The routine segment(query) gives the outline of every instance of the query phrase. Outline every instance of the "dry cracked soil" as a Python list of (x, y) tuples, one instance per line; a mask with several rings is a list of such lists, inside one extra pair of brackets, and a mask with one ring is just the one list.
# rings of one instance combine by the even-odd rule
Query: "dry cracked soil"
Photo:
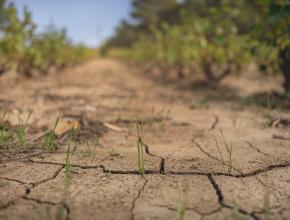
[[(7, 126), (14, 130), (18, 125), (17, 114), (24, 118), (33, 109), (25, 137), (25, 149), (17, 147), (15, 142), (7, 146), (2, 144), (0, 152), (0, 219), (55, 219), (62, 200), (64, 205), (62, 218), (67, 220), (88, 219), (126, 219), (130, 220), (169, 219), (201, 219), (205, 220), (234, 219), (290, 219), (290, 127), (286, 120), (290, 115), (287, 109), (269, 109), (258, 107), (242, 101), (253, 94), (279, 88), (273, 80), (258, 79), (250, 75), (225, 80), (224, 87), (231, 85), (233, 90), (224, 91), (191, 85), (193, 90), (176, 83), (164, 83), (157, 79), (138, 73), (135, 68), (110, 59), (98, 59), (74, 68), (68, 69), (61, 74), (19, 81), (14, 79), (0, 79), (0, 114), (8, 109)], [(42, 150), (45, 130), (52, 126), (58, 115), (61, 115), (60, 125), (76, 120), (80, 126), (73, 137), (61, 130), (56, 142), (57, 148), (53, 153)], [(138, 175), (137, 165), (136, 130), (137, 116), (143, 120), (142, 138), (144, 145), (145, 176)], [(72, 177), (65, 200), (63, 199), (65, 172), (66, 149), (69, 143), (77, 146), (71, 162)], [(101, 137), (96, 148), (92, 147), (97, 137)]]

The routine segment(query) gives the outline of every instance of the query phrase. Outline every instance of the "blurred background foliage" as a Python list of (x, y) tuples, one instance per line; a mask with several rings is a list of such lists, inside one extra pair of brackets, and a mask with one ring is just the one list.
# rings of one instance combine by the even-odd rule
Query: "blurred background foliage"
[(80, 63), (96, 55), (96, 50), (88, 48), (81, 44), (77, 45), (72, 44), (68, 37), (65, 29), (59, 28), (52, 24), (48, 25), (43, 32), (40, 33), (36, 31), (37, 26), (32, 19), (31, 13), (28, 8), (25, 7), (22, 12), (19, 12), (13, 3), (9, 3), (4, 0), (0, 0), (0, 74), (8, 71), (12, 69), (17, 71), (17, 73), (27, 76), (31, 76), (34, 74), (43, 74), (48, 73), (51, 69), (57, 70), (72, 65)]
[(175, 71), (178, 77), (183, 78), (188, 73), (194, 73), (198, 68), (208, 82), (217, 83), (229, 74), (236, 73), (245, 65), (251, 63), (256, 63), (261, 71), (265, 73), (282, 73), (284, 77), (284, 87), (286, 92), (290, 92), (290, 0), (284, 0), (169, 0), (159, 1), (153, 0), (132, 0), (130, 18), (122, 21), (117, 28), (114, 36), (106, 41), (100, 50), (102, 54), (120, 58), (125, 58), (143, 65), (147, 72), (157, 68), (164, 74)]

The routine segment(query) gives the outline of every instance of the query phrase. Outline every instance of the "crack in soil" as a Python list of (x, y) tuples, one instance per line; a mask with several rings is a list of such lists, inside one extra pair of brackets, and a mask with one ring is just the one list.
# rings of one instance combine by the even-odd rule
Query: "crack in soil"
[[(115, 174), (132, 175), (140, 175), (138, 171), (136, 170), (111, 170), (107, 169), (102, 163), (102, 165), (98, 166), (102, 169), (103, 173)], [(153, 175), (160, 174), (160, 172), (156, 170), (145, 170), (145, 174), (146, 174), (149, 175), (147, 174)]]
[[(0, 177), (0, 179), (4, 180), (18, 183), (22, 185), (24, 185), (25, 190), (25, 194), (29, 194), (31, 189), (30, 190), (29, 183), (24, 182), (20, 180), (9, 178), (4, 177)], [(1, 211), (1, 207), (0, 209)]]
[(255, 179), (262, 185), (267, 188), (270, 188), (270, 186), (262, 181), (261, 179), (256, 176)]
[(33, 183), (28, 183), (32, 186), (30, 187), (33, 188), (41, 184), (52, 180), (56, 178), (61, 171), (66, 167), (64, 166), (59, 167), (57, 170), (56, 170), (52, 176), (47, 178)]
[[(230, 166), (221, 159), (219, 159), (213, 156), (202, 148), (201, 145), (200, 145), (196, 142), (194, 141), (196, 140), (192, 140), (192, 141), (197, 147), (200, 151), (210, 158), (211, 158), (220, 163), (224, 166), (225, 166), (229, 167)], [(242, 171), (237, 168), (235, 168), (231, 163), (231, 167), (230, 165), (231, 169), (232, 169), (236, 171), (242, 175), (243, 173)], [(227, 174), (231, 175), (230, 173)]]
[[(214, 179), (214, 176), (226, 176), (235, 178), (239, 178), (252, 177), (262, 173), (270, 171), (274, 169), (281, 168), (285, 168), (290, 167), (290, 162), (285, 163), (281, 164), (271, 164), (264, 168), (252, 171), (253, 172), (238, 174), (236, 175), (227, 173), (223, 173), (193, 172), (164, 172), (164, 158), (154, 155), (150, 153), (148, 145), (144, 145), (145, 147), (145, 151), (148, 155), (159, 158), (161, 159), (160, 170), (146, 170), (145, 173), (147, 175), (158, 175), (162, 174), (177, 175), (198, 175), (207, 176), (211, 184), (215, 190), (219, 203), (222, 208), (234, 209), (237, 208), (229, 205), (224, 202), (224, 197), (221, 190), (218, 185)], [(20, 180), (3, 177), (0, 177), (0, 179), (16, 182), (25, 186), (25, 194), (14, 200), (10, 201), (6, 204), (0, 206), (0, 211), (8, 208), (13, 205), (15, 205), (18, 200), (22, 198), (23, 199), (31, 200), (40, 204), (44, 204), (57, 205), (57, 203), (50, 202), (46, 201), (42, 201), (34, 198), (27, 197), (31, 192), (33, 188), (39, 185), (52, 180), (55, 179), (64, 168), (66, 164), (51, 162), (34, 161), (29, 158), (28, 162), (35, 163), (56, 165), (60, 166), (54, 173), (51, 177), (32, 183), (27, 183)], [(94, 169), (101, 168), (104, 173), (116, 174), (133, 175), (139, 175), (138, 170), (110, 170), (106, 169), (104, 165), (100, 165), (90, 166), (72, 165), (70, 166), (85, 169)], [(137, 196), (134, 200), (131, 209), (131, 220), (134, 220), (135, 216), (134, 213), (135, 205), (137, 201), (140, 197), (146, 186), (148, 181), (145, 177), (145, 182), (139, 191)], [(259, 220), (259, 218), (256, 214), (259, 212), (252, 212), (250, 213), (243, 209), (238, 208), (238, 211), (242, 214), (249, 216), (256, 220)], [(70, 211), (69, 207), (65, 203), (65, 207), (67, 214), (65, 219), (69, 220), (69, 215)], [(193, 209), (196, 213), (202, 216), (212, 214), (220, 210), (215, 210), (211, 213), (205, 214), (200, 213)], [(104, 162), (106, 158), (102, 160)]]
[(261, 169), (255, 170), (251, 172), (243, 174), (235, 175), (230, 175), (237, 178), (248, 177), (256, 176), (256, 175), (270, 171), (274, 169), (281, 168), (283, 168), (290, 167), (290, 162), (286, 162), (288, 163), (278, 164), (272, 164), (265, 167)]
[[(202, 218), (206, 216), (209, 216), (220, 211), (223, 208), (221, 207), (220, 207), (210, 212), (206, 213), (201, 213), (201, 212), (196, 210), (195, 208), (191, 207), (187, 207), (185, 208), (187, 212), (187, 210), (193, 211), (202, 217)], [(148, 204), (151, 206), (163, 208), (165, 208), (171, 211), (177, 212), (178, 209), (176, 208), (171, 207), (167, 205), (163, 205), (153, 204), (149, 202)]]
[[(25, 162), (40, 164), (56, 165), (62, 166), (65, 166), (65, 163), (50, 162), (48, 161), (35, 161), (30, 159)], [(72, 167), (75, 167), (83, 169), (94, 169), (102, 167), (99, 165), (86, 166), (82, 165), (74, 164), (69, 165)]]
[(259, 153), (263, 155), (271, 158), (275, 159), (277, 159), (272, 156), (264, 152), (260, 149), (254, 145), (250, 142), (249, 141), (245, 141), (245, 144), (246, 142), (249, 146), (250, 147), (252, 148)]
[(290, 141), (290, 138), (278, 135), (275, 135), (274, 133), (273, 138), (273, 139), (277, 139), (286, 141)]
[[(236, 178), (242, 178), (255, 176), (259, 174), (263, 173), (276, 169), (282, 168), (286, 168), (290, 167), (290, 162), (286, 161), (284, 162), (286, 163), (276, 164), (271, 164), (263, 168), (259, 169), (246, 173), (242, 173), (239, 171), (240, 174), (233, 174), (221, 172), (203, 172), (191, 171), (193, 172), (187, 171), (183, 172), (169, 171), (160, 173), (160, 170), (145, 170), (145, 174), (150, 175), (166, 174), (173, 175), (202, 175), (206, 176), (209, 175), (220, 176), (224, 176)], [(73, 167), (77, 167), (83, 169), (94, 169), (101, 168), (101, 170), (105, 173), (115, 174), (132, 175), (139, 175), (138, 171), (136, 170), (110, 170), (106, 168), (103, 164), (99, 165), (90, 166), (74, 165), (70, 165)], [(28, 162), (34, 163), (47, 164), (57, 165), (61, 166), (65, 166), (65, 164), (50, 162), (46, 162), (29, 160)], [(2, 178), (1, 176), (0, 179)]]
[(269, 157), (273, 159), (278, 159), (273, 156), (264, 152), (259, 148), (254, 145), (249, 141), (245, 141), (249, 146), (250, 147), (252, 148), (259, 153), (267, 157)]
[(250, 213), (245, 210), (240, 208), (234, 207), (225, 203), (224, 200), (224, 196), (221, 189), (219, 187), (213, 176), (214, 175), (209, 175), (207, 176), (211, 184), (215, 191), (218, 198), (218, 201), (221, 206), (225, 208), (232, 209), (232, 210), (237, 209), (239, 213), (246, 215), (253, 218), (255, 220), (259, 220), (259, 217), (253, 212)]
[(136, 206), (136, 202), (140, 199), (142, 193), (145, 189), (146, 185), (147, 185), (148, 181), (145, 177), (144, 180), (145, 180), (143, 185), (142, 186), (139, 190), (136, 199), (135, 197), (132, 203), (131, 210), (130, 208), (131, 215), (130, 220), (134, 220), (135, 218), (134, 210)]
[[(57, 203), (49, 201), (39, 200), (40, 199), (24, 196), (20, 198), (22, 198), (22, 199), (35, 202), (36, 203), (41, 205), (44, 204), (55, 206), (57, 206), (60, 204), (58, 203)], [(64, 219), (69, 220), (70, 218), (70, 210), (69, 206), (65, 203), (63, 204), (66, 211), (66, 218)]]
[(278, 164), (272, 164), (265, 167), (261, 169), (255, 170), (248, 173), (238, 174), (233, 174), (218, 172), (194, 172), (196, 171), (190, 172), (176, 172), (172, 171), (165, 174), (180, 175), (201, 175), (206, 176), (210, 175), (217, 176), (224, 176), (236, 178), (242, 178), (251, 177), (276, 169), (281, 168), (285, 168), (290, 167), (290, 162), (286, 162), (288, 163)]
[(34, 157), (39, 156), (43, 153), (41, 152), (33, 154), (32, 154), (24, 157), (12, 159), (2, 160), (1, 159), (0, 164), (3, 163), (7, 164), (6, 163), (21, 161), (29, 158), (30, 158)]
[(25, 194), (14, 200), (9, 202), (8, 203), (1, 206), (0, 207), (0, 211), (8, 208), (12, 205), (13, 205), (20, 199), (25, 197), (30, 194), (32, 189), (39, 185), (52, 180), (56, 178), (60, 172), (64, 169), (65, 166), (61, 166), (56, 170), (52, 176), (47, 178), (33, 183), (25, 182), (18, 180), (4, 177), (0, 177), (0, 179), (3, 179), (9, 181), (16, 182), (22, 185), (24, 185), (25, 190)]
[(0, 179), (9, 181), (14, 182), (16, 182), (23, 185), (26, 185), (27, 183), (20, 180), (10, 178), (4, 177), (0, 177)]
[(0, 207), (0, 211), (4, 210), (10, 207), (11, 206), (16, 204), (16, 203), (20, 198), (13, 200), (8, 202), (5, 204), (1, 206)]
[(165, 172), (165, 158), (163, 158), (163, 157), (152, 154), (149, 149), (149, 146), (143, 142), (142, 142), (145, 147), (145, 153), (149, 155), (150, 156), (157, 158), (158, 158), (162, 161), (160, 161), (159, 172), (160, 174), (164, 174)]

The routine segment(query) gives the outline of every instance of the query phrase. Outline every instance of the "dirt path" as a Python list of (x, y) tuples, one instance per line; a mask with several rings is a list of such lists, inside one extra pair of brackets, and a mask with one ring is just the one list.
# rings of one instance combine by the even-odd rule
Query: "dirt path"
[[(290, 140), (290, 128), (275, 120), (275, 115), (289, 118), (290, 114), (282, 111), (275, 111), (271, 116), (265, 117), (265, 109), (249, 107), (246, 102), (242, 105), (235, 99), (224, 100), (220, 99), (204, 99), (207, 90), (199, 89), (196, 93), (173, 88), (174, 86), (162, 86), (158, 83), (137, 74), (132, 69), (112, 60), (96, 60), (60, 75), (20, 82), (0, 80), (0, 113), (9, 108), (9, 126), (17, 125), (17, 114), (27, 115), (30, 110), (34, 110), (26, 138), (30, 148), (15, 154), (15, 149), (1, 150), (0, 175), (0, 219), (54, 219), (64, 192), (64, 188), (66, 148), (71, 141), (67, 134), (57, 139), (58, 149), (52, 153), (42, 151), (43, 139), (43, 132), (53, 124), (60, 113), (63, 120), (80, 122), (81, 130), (72, 138), (77, 148), (72, 160), (72, 179), (64, 205), (65, 219), (137, 219), (177, 219), (185, 209), (185, 219), (290, 219)], [(138, 176), (137, 166), (136, 131), (134, 122), (136, 114), (144, 120), (143, 137), (145, 148), (145, 177)], [(262, 91), (266, 86), (249, 80), (251, 91)], [(102, 136), (94, 158), (92, 147), (97, 136)], [(222, 97), (229, 97), (226, 91)], [(286, 138), (273, 138), (273, 135)], [(237, 84), (241, 89), (244, 84)]]

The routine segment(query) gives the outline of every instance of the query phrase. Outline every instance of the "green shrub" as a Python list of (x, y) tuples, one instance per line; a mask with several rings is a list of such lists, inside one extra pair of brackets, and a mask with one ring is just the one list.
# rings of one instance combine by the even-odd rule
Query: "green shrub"
[(48, 25), (42, 33), (36, 35), (36, 25), (32, 19), (30, 11), (25, 7), (23, 11), (23, 15), (19, 17), (19, 12), (13, 3), (8, 4), (3, 0), (0, 3), (0, 9), (1, 13), (0, 20), (0, 31), (3, 36), (0, 41), (0, 71), (2, 72), (12, 68), (16, 68), (17, 72), (22, 75), (31, 76), (34, 72), (39, 73), (48, 73), (53, 68), (57, 69), (57, 70), (70, 65), (77, 64), (97, 55), (96, 50), (88, 48), (83, 45), (75, 45), (70, 42), (65, 29), (59, 28), (52, 24)]

